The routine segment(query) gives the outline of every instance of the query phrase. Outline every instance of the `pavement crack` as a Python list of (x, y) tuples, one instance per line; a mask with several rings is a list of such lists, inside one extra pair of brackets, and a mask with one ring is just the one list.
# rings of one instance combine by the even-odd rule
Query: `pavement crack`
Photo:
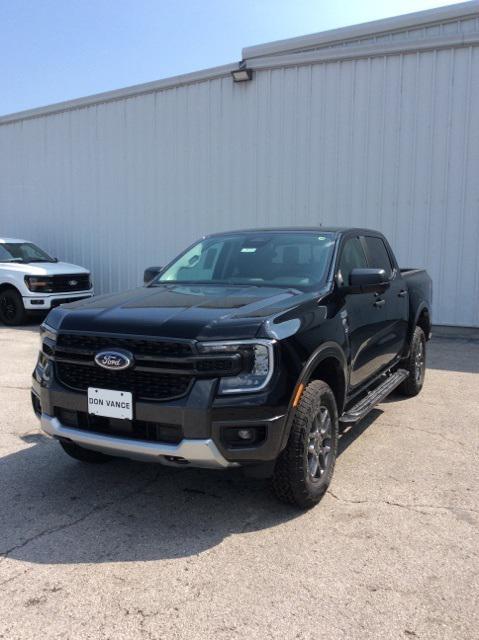
[(59, 525), (47, 528), (28, 538), (21, 543), (13, 546), (5, 551), (0, 553), (0, 562), (2, 562), (10, 556), (13, 552), (18, 550), (39, 539), (52, 534), (69, 528), (81, 523), (87, 519), (92, 515), (107, 509), (118, 503), (128, 499), (142, 492), (157, 481), (161, 471), (158, 471), (153, 478), (142, 484), (133, 490), (115, 499), (101, 505), (96, 505), (81, 516), (72, 521)]
[(31, 568), (26, 569), (26, 570), (8, 578), (0, 582), (0, 587), (2, 587), (9, 583), (14, 581), (24, 576), (32, 570)]
[(455, 506), (448, 506), (423, 503), (417, 504), (408, 504), (387, 500), (350, 499), (341, 497), (329, 490), (327, 493), (337, 501), (349, 504), (365, 504), (378, 505), (382, 504), (414, 511), (418, 513), (424, 513), (421, 509), (443, 510), (452, 512), (459, 511), (469, 513), (479, 513), (479, 509), (466, 508)]
[(439, 437), (441, 440), (462, 446), (466, 446), (464, 442), (447, 437), (440, 433), (434, 431), (421, 428), (408, 426), (404, 425), (401, 425), (400, 428), (424, 433), (434, 436)]
[(0, 389), (5, 389), (24, 390), (30, 390), (31, 388), (31, 386), (26, 386), (10, 385), (6, 385), (0, 384)]

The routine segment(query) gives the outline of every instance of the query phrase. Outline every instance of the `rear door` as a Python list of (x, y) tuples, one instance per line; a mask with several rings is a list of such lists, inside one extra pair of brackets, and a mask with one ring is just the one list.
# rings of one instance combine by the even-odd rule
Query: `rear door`
[(385, 367), (397, 357), (401, 352), (405, 343), (408, 324), (408, 295), (406, 286), (389, 247), (382, 237), (365, 235), (363, 241), (369, 267), (385, 269), (390, 285), (385, 291), (375, 294), (375, 307), (380, 325), (381, 334), (377, 342), (377, 368)]

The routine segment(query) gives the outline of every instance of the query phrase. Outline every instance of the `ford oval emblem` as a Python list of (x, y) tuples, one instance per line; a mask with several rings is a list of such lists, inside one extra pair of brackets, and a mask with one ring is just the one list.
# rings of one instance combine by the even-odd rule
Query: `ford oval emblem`
[(74, 286), (78, 285), (78, 281), (74, 279), (68, 281), (68, 285), (73, 287)]
[(118, 371), (126, 369), (133, 364), (133, 356), (129, 351), (111, 350), (102, 350), (95, 355), (94, 359), (97, 365), (105, 369)]

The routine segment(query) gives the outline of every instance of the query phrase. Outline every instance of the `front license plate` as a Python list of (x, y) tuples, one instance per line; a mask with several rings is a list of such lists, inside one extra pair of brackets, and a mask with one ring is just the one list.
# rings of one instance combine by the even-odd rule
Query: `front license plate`
[(133, 408), (132, 393), (128, 392), (89, 387), (88, 390), (88, 412), (95, 415), (113, 418), (126, 419), (133, 420)]

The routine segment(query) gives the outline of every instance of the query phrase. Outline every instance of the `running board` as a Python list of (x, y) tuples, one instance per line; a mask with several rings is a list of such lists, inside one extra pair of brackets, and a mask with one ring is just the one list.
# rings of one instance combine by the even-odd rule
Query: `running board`
[(354, 423), (360, 420), (372, 410), (374, 406), (383, 400), (387, 396), (408, 377), (409, 372), (403, 369), (399, 369), (393, 374), (387, 377), (386, 380), (373, 390), (369, 392), (366, 396), (339, 418), (340, 423)]

